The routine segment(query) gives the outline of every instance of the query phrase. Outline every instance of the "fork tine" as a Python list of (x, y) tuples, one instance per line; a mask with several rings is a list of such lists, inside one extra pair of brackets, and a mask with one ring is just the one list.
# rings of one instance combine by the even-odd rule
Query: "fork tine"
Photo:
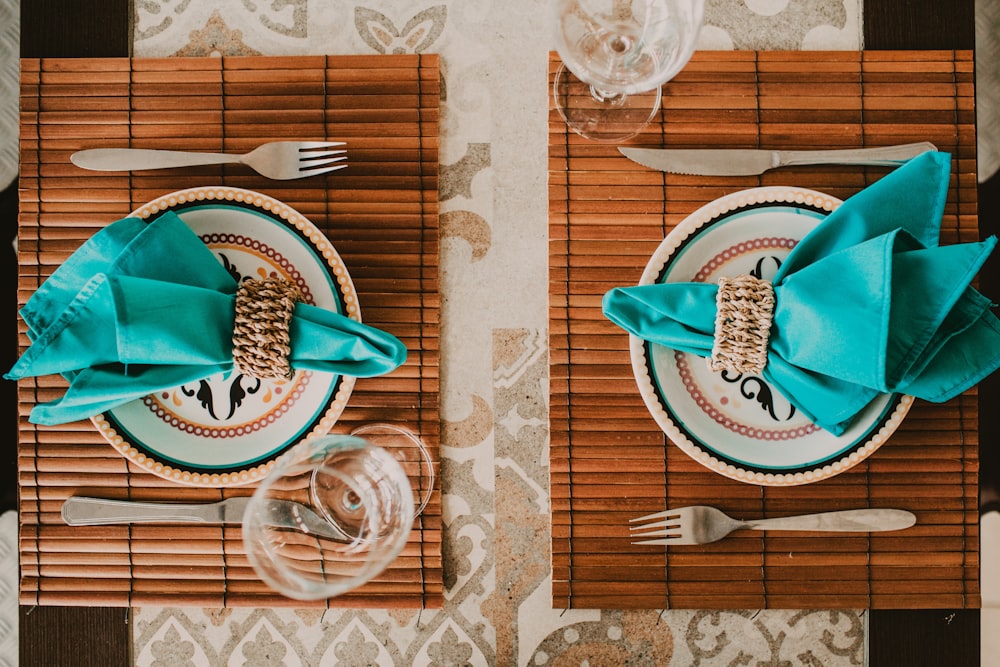
[(349, 165), (346, 164), (336, 164), (331, 166), (312, 169), (308, 169), (300, 170), (299, 174), (303, 177), (314, 176), (345, 168)]
[(311, 159), (300, 159), (299, 164), (300, 171), (302, 171), (318, 167), (321, 167), (338, 162), (342, 162), (348, 159), (346, 155), (340, 155), (333, 157), (327, 157)]
[[(634, 532), (629, 535), (633, 540), (630, 544), (662, 544), (677, 543), (683, 536), (680, 523), (672, 525), (666, 526), (662, 529), (651, 530), (647, 532)], [(643, 540), (637, 538), (660, 538)]]
[(642, 531), (654, 529), (674, 527), (679, 528), (681, 523), (679, 518), (674, 518), (672, 519), (665, 519), (661, 521), (631, 526), (628, 528), (636, 535), (635, 531)]
[(662, 539), (657, 539), (637, 541), (630, 542), (633, 545), (659, 545), (661, 546), (676, 545), (680, 543), (677, 541), (681, 539), (681, 535), (677, 534), (677, 535), (668, 536)]
[(300, 162), (335, 156), (345, 156), (347, 151), (343, 149), (338, 149), (336, 150), (322, 151), (318, 150), (305, 152), (306, 151), (300, 151), (300, 157), (299, 155)]
[(298, 142), (298, 146), (300, 150), (304, 150), (326, 148), (346, 145), (346, 142)]
[(630, 523), (634, 523), (654, 519), (666, 518), (672, 516), (679, 517), (679, 510), (667, 510), (631, 519), (630, 518)]

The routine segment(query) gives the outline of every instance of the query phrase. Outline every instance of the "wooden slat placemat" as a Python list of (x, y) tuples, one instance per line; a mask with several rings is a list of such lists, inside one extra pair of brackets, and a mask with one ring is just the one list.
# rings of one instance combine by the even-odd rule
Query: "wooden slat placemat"
[[(425, 439), (436, 463), (439, 451), (438, 132), (440, 85), (437, 55), (131, 59), (22, 60), (18, 303), (23, 304), (49, 274), (93, 233), (160, 195), (194, 186), (227, 185), (262, 192), (298, 210), (324, 231), (337, 249), (354, 281), (364, 322), (396, 334), (410, 350), (406, 364), (388, 376), (358, 380), (347, 408), (332, 431), (345, 432), (359, 424), (385, 420), (409, 426)], [(62, 501), (73, 493), (144, 500), (209, 501), (253, 491), (247, 487), (223, 491), (177, 485), (127, 464), (87, 421), (52, 427), (33, 426), (26, 418), (34, 403), (58, 396), (66, 386), (61, 378), (44, 377), (19, 383), (19, 441), (21, 605), (87, 605), (310, 606), (275, 595), (255, 576), (244, 554), (239, 526), (146, 525), (84, 528), (64, 526), (59, 514)], [(277, 140), (346, 140), (350, 167), (327, 176), (273, 182), (239, 166), (114, 173), (87, 172), (70, 164), (70, 153), (88, 147), (125, 147), (244, 152), (263, 142)], [(355, 607), (440, 607), (442, 598), (440, 493), (436, 489), (404, 552), (383, 575), (357, 591), (320, 604)], [(21, 349), (29, 343), (21, 322)]]
[[(978, 608), (978, 404), (975, 390), (940, 406), (917, 401), (897, 434), (860, 465), (822, 482), (792, 487), (759, 487), (710, 472), (667, 441), (642, 402), (631, 369), (626, 334), (601, 316), (600, 298), (611, 287), (637, 284), (644, 266), (665, 235), (689, 213), (726, 193), (767, 184), (813, 188), (844, 199), (883, 176), (886, 169), (824, 166), (773, 171), (758, 177), (703, 177), (666, 174), (643, 168), (619, 155), (615, 146), (589, 142), (568, 131), (555, 109), (549, 111), (551, 442), (553, 605), (558, 608)], [(929, 141), (953, 155), (953, 176), (943, 224), (943, 242), (978, 240), (972, 52), (888, 52), (699, 52), (681, 74), (664, 87), (664, 109), (648, 130), (628, 143), (653, 147), (838, 148)], [(670, 548), (629, 545), (627, 519), (666, 508), (697, 504), (714, 505), (739, 517), (752, 518), (874, 506), (913, 510), (919, 523), (906, 531), (824, 537), (743, 531), (712, 545)], [(550, 83), (559, 61), (550, 57)]]

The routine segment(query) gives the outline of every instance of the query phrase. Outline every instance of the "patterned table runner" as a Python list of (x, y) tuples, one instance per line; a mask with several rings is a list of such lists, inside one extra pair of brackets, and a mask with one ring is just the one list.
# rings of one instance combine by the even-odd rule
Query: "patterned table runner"
[[(765, 185), (801, 186), (845, 199), (887, 173), (883, 168), (825, 167), (774, 170), (758, 177), (704, 177), (667, 174), (645, 169), (619, 155), (615, 146), (590, 143), (569, 131), (553, 108), (549, 127), (551, 434), (553, 605), (558, 608), (978, 608), (978, 405), (975, 389), (943, 406), (917, 402), (896, 434), (863, 463), (826, 481), (794, 487), (762, 487), (735, 481), (707, 470), (667, 441), (641, 400), (630, 366), (627, 335), (601, 316), (600, 299), (608, 288), (637, 283), (644, 266), (665, 235), (690, 212), (729, 192)], [(972, 52), (796, 52), (700, 52), (664, 90), (664, 109), (648, 130), (628, 143), (653, 147), (841, 148), (929, 141), (953, 155), (953, 177), (943, 224), (943, 243), (978, 240), (973, 65)], [(873, 506), (906, 508), (917, 515), (918, 525), (899, 533), (843, 535), (835, 538), (743, 531), (712, 545), (670, 548), (629, 545), (627, 519), (666, 508), (698, 504), (711, 504), (740, 517), (751, 518)], [(560, 61), (550, 56), (550, 81)]]
[[(440, 86), (437, 55), (22, 60), (18, 303), (23, 304), (42, 281), (94, 232), (160, 195), (193, 186), (228, 185), (265, 193), (303, 213), (329, 237), (355, 282), (364, 322), (396, 334), (410, 350), (407, 363), (389, 376), (359, 380), (334, 432), (346, 432), (360, 423), (394, 421), (420, 432), (436, 463), (439, 459), (438, 125)], [(245, 489), (223, 491), (180, 486), (129, 465), (87, 421), (45, 428), (26, 421), (33, 404), (57, 397), (66, 386), (62, 378), (44, 377), (19, 384), (19, 432), (21, 605), (84, 605), (310, 606), (275, 595), (255, 576), (244, 555), (239, 526), (138, 525), (130, 527), (68, 527), (59, 516), (62, 501), (73, 493), (144, 500), (207, 501), (249, 492)], [(123, 147), (246, 152), (266, 140), (346, 140), (350, 166), (326, 177), (273, 182), (239, 166), (119, 173), (87, 172), (70, 164), (70, 153), (88, 147)], [(443, 602), (440, 495), (436, 489), (402, 555), (376, 581), (323, 605), (352, 607), (440, 607)], [(29, 342), (20, 321), (22, 349)]]

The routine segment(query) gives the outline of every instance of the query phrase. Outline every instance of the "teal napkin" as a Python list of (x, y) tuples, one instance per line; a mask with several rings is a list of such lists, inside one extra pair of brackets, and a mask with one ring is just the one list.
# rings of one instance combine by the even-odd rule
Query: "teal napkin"
[[(20, 312), (32, 343), (5, 377), (14, 380), (30, 376), (62, 374), (72, 383), (63, 398), (34, 407), (29, 420), (43, 424), (56, 424), (86, 418), (154, 392), (233, 370), (232, 347), (237, 282), (189, 227), (176, 215), (169, 211), (150, 223), (131, 216), (115, 222), (93, 236), (43, 283)], [(292, 368), (366, 377), (388, 373), (406, 361), (406, 348), (396, 337), (339, 314), (301, 302), (295, 305), (290, 326)]]
[[(839, 435), (879, 393), (903, 393), (940, 403), (964, 391), (1000, 367), (1000, 324), (989, 301), (969, 285), (995, 246), (996, 237), (977, 243), (939, 246), (939, 232), (950, 179), (950, 155), (930, 151), (914, 159), (844, 202), (792, 250), (772, 281), (776, 301), (763, 377), (823, 429)], [(632, 334), (650, 342), (702, 356), (711, 355), (715, 323), (717, 286), (703, 283), (670, 283), (611, 289), (604, 297), (604, 315)]]

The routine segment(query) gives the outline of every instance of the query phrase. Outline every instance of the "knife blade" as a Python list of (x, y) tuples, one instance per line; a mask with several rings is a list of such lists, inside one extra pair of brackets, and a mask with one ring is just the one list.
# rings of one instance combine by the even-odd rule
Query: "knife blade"
[[(251, 498), (247, 496), (229, 498), (215, 503), (195, 504), (143, 502), (72, 496), (64, 502), (61, 512), (63, 520), (70, 526), (83, 526), (163, 522), (226, 524), (241, 524)], [(302, 530), (326, 539), (351, 542), (353, 538), (319, 516), (307, 507), (294, 501), (273, 499), (268, 501), (268, 520), (271, 525)]]
[(735, 176), (758, 175), (772, 169), (788, 166), (827, 164), (878, 166), (897, 166), (927, 151), (937, 150), (930, 141), (909, 144), (883, 147), (827, 150), (790, 151), (759, 149), (655, 149), (632, 147), (619, 147), (619, 151), (628, 158), (646, 167), (679, 174), (714, 176)]

